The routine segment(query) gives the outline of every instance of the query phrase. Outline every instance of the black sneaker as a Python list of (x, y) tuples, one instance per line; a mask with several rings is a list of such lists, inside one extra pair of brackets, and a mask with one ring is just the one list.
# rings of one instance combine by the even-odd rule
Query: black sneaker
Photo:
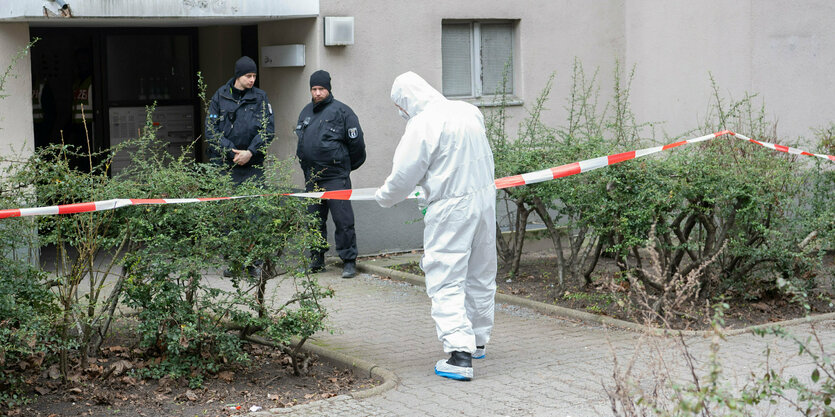
[(356, 265), (355, 261), (345, 261), (343, 267), (342, 278), (352, 278), (356, 276)]

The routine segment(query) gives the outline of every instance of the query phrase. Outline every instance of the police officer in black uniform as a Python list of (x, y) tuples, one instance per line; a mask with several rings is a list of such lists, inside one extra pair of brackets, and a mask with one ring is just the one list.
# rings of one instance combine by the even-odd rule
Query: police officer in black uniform
[(274, 136), (274, 116), (266, 92), (254, 86), (257, 70), (255, 62), (246, 55), (236, 61), (234, 77), (216, 91), (211, 100), (206, 121), (206, 136), (208, 143), (208, 154), (212, 162), (228, 168), (235, 183), (239, 184), (251, 177), (263, 179), (263, 163), (267, 149)]
[[(295, 131), (298, 137), (297, 153), (305, 178), (307, 191), (322, 190), (342, 190), (351, 188), (350, 172), (357, 169), (364, 163), (366, 156), (363, 133), (356, 115), (348, 106), (334, 99), (331, 90), (331, 79), (329, 73), (322, 69), (313, 73), (310, 78), (310, 84), (312, 100), (301, 111)], [(356, 262), (357, 250), (353, 210), (349, 200), (320, 200), (320, 203), (309, 205), (309, 211), (317, 215), (319, 219), (319, 228), (323, 238), (327, 238), (326, 220), (330, 210), (336, 229), (334, 236), (337, 252), (343, 263), (342, 278), (353, 278), (356, 274)], [(325, 268), (323, 250), (314, 250), (311, 254), (311, 272), (318, 272)]]

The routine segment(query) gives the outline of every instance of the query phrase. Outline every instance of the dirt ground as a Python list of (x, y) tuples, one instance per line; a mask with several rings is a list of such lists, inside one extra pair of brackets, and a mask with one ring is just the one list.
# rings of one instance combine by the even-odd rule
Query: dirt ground
[(247, 352), (252, 359), (250, 368), (231, 368), (209, 377), (200, 389), (189, 389), (187, 381), (164, 378), (158, 380), (137, 378), (131, 371), (143, 365), (139, 350), (128, 345), (112, 344), (104, 348), (104, 355), (82, 370), (76, 365), (67, 384), (63, 384), (58, 378), (57, 366), (52, 366), (35, 375), (27, 375), (33, 389), (29, 397), (38, 397), (32, 403), (6, 413), (10, 416), (41, 416), (45, 417), (86, 416), (217, 416), (243, 415), (259, 407), (264, 410), (293, 406), (379, 385), (382, 381), (355, 376), (350, 371), (316, 359), (309, 365), (308, 374), (294, 377), (290, 357), (271, 347), (247, 346)]
[[(520, 270), (516, 277), (510, 278), (500, 270), (497, 279), (497, 292), (563, 307), (607, 316), (628, 321), (644, 323), (644, 319), (639, 313), (622, 308), (626, 300), (623, 292), (613, 291), (610, 285), (603, 285), (604, 277), (597, 276), (594, 284), (587, 286), (580, 282), (567, 282), (563, 292), (558, 293), (556, 283), (555, 271), (556, 259), (552, 253), (535, 252), (523, 255)], [(801, 305), (790, 302), (786, 296), (776, 298), (755, 300), (735, 299), (727, 300), (729, 307), (724, 313), (725, 327), (731, 329), (804, 317), (805, 311)], [(703, 330), (709, 328), (712, 312), (704, 308), (696, 308), (694, 313), (685, 318), (678, 317), (669, 323), (671, 328), (687, 330)], [(808, 302), (813, 314), (835, 312), (829, 291), (822, 291), (809, 298)], [(423, 273), (416, 262), (397, 266), (393, 268), (406, 272), (422, 275)], [(612, 273), (616, 268), (613, 264), (611, 268), (603, 267), (599, 269)], [(824, 261), (832, 266), (831, 255)]]

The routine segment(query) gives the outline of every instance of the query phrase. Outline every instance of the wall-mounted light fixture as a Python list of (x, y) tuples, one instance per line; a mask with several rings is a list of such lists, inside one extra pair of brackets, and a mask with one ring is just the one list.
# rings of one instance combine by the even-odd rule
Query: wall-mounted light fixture
[(353, 15), (348, 17), (324, 17), (324, 42), (325, 46), (335, 46), (354, 45), (354, 19)]

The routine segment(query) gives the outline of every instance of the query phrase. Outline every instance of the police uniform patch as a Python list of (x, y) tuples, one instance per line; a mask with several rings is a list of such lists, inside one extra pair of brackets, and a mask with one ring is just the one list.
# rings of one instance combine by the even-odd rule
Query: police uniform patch
[(354, 139), (358, 137), (358, 129), (355, 127), (348, 129), (348, 134), (349, 138)]

